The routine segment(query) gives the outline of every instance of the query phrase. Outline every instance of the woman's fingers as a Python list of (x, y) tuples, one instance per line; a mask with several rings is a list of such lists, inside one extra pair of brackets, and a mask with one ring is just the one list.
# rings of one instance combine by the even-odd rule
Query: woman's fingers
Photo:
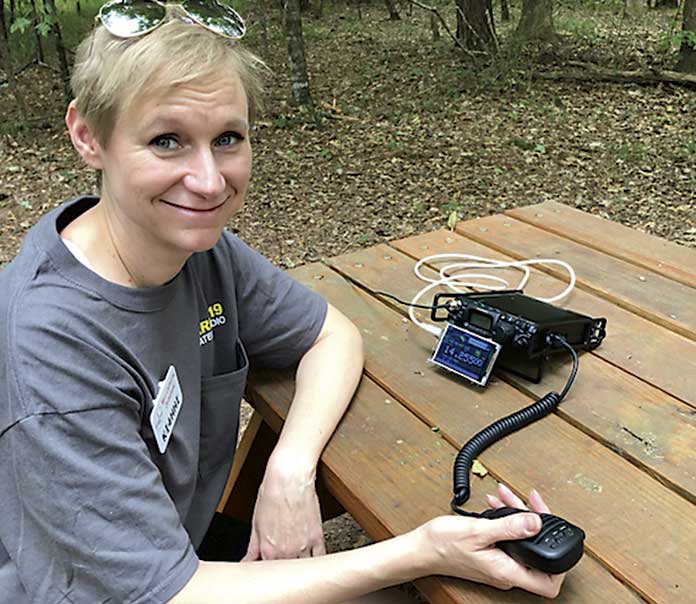
[(521, 567), (520, 572), (515, 574), (515, 585), (525, 590), (535, 594), (549, 598), (554, 598), (559, 594), (565, 575), (552, 575), (533, 569)]
[(538, 513), (551, 513), (549, 508), (544, 501), (541, 496), (536, 490), (531, 490), (529, 497), (529, 502), (531, 509)]
[(494, 508), (500, 508), (505, 506), (505, 504), (497, 497), (493, 495), (487, 494), (486, 497), (489, 507)]
[(506, 486), (501, 483), (498, 487), (498, 491), (497, 495), (499, 500), (500, 500), (507, 506), (516, 508), (521, 509), (528, 509), (525, 503)]
[(520, 509), (530, 509), (538, 513), (550, 513), (549, 508), (539, 493), (534, 488), (529, 495), (529, 507), (506, 486), (499, 483), (497, 495), (486, 495), (488, 505), (493, 508), (499, 508), (505, 506), (514, 507)]
[(322, 541), (321, 543), (314, 545), (311, 549), (311, 556), (313, 557), (322, 556), (326, 554), (326, 550), (325, 543)]
[(260, 557), (260, 552), (258, 540), (258, 536), (256, 530), (252, 530), (251, 536), (246, 555), (242, 558), (241, 562), (246, 562), (258, 560)]
[(541, 527), (541, 520), (537, 514), (529, 513), (523, 514), (514, 514), (496, 519), (484, 519), (475, 521), (478, 523), (477, 530), (478, 544), (482, 547), (488, 547), (493, 546), (498, 542), (503, 541), (524, 539), (537, 534)]

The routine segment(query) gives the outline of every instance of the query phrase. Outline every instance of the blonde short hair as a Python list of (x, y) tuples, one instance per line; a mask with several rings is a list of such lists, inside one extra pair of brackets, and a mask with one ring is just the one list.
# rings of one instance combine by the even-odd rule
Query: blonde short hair
[(210, 77), (222, 78), (227, 75), (239, 77), (246, 93), (249, 109), (249, 121), (253, 122), (260, 108), (263, 86), (262, 80), (267, 68), (261, 59), (238, 43), (213, 33), (200, 26), (185, 23), (174, 17), (148, 35), (126, 39), (114, 37), (101, 24), (81, 43), (77, 51), (71, 82), (77, 108), (100, 143), (107, 145), (117, 119), (139, 100), (151, 94), (165, 93), (175, 86)]

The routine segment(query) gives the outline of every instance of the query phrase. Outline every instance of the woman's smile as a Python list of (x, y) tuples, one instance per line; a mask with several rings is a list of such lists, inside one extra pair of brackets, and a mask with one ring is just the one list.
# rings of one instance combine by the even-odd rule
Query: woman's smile
[(203, 207), (196, 207), (196, 203), (185, 204), (175, 203), (164, 199), (160, 199), (161, 202), (171, 207), (186, 213), (189, 213), (195, 216), (212, 216), (222, 210), (229, 199), (228, 197), (216, 205), (207, 208)]

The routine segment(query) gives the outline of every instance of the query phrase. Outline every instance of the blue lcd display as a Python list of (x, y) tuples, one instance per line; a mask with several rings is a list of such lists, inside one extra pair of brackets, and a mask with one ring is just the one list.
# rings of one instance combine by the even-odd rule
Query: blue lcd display
[(480, 385), (485, 385), (500, 350), (500, 344), (448, 323), (442, 334), (431, 360), (436, 364), (448, 370), (456, 373)]

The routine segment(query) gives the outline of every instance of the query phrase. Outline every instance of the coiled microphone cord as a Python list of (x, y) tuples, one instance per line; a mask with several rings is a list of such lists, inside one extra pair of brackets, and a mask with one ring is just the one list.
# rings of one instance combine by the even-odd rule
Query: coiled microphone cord
[(454, 465), (454, 496), (451, 502), (451, 509), (459, 515), (478, 517), (479, 514), (464, 511), (460, 507), (470, 498), (470, 490), (469, 473), (474, 459), (489, 446), (513, 432), (518, 430), (551, 413), (560, 403), (564, 399), (573, 383), (577, 373), (579, 363), (577, 353), (565, 339), (555, 334), (548, 335), (551, 344), (557, 343), (569, 350), (573, 358), (573, 367), (567, 383), (560, 394), (554, 391), (550, 392), (534, 403), (489, 425), (474, 436), (463, 446), (456, 458)]

